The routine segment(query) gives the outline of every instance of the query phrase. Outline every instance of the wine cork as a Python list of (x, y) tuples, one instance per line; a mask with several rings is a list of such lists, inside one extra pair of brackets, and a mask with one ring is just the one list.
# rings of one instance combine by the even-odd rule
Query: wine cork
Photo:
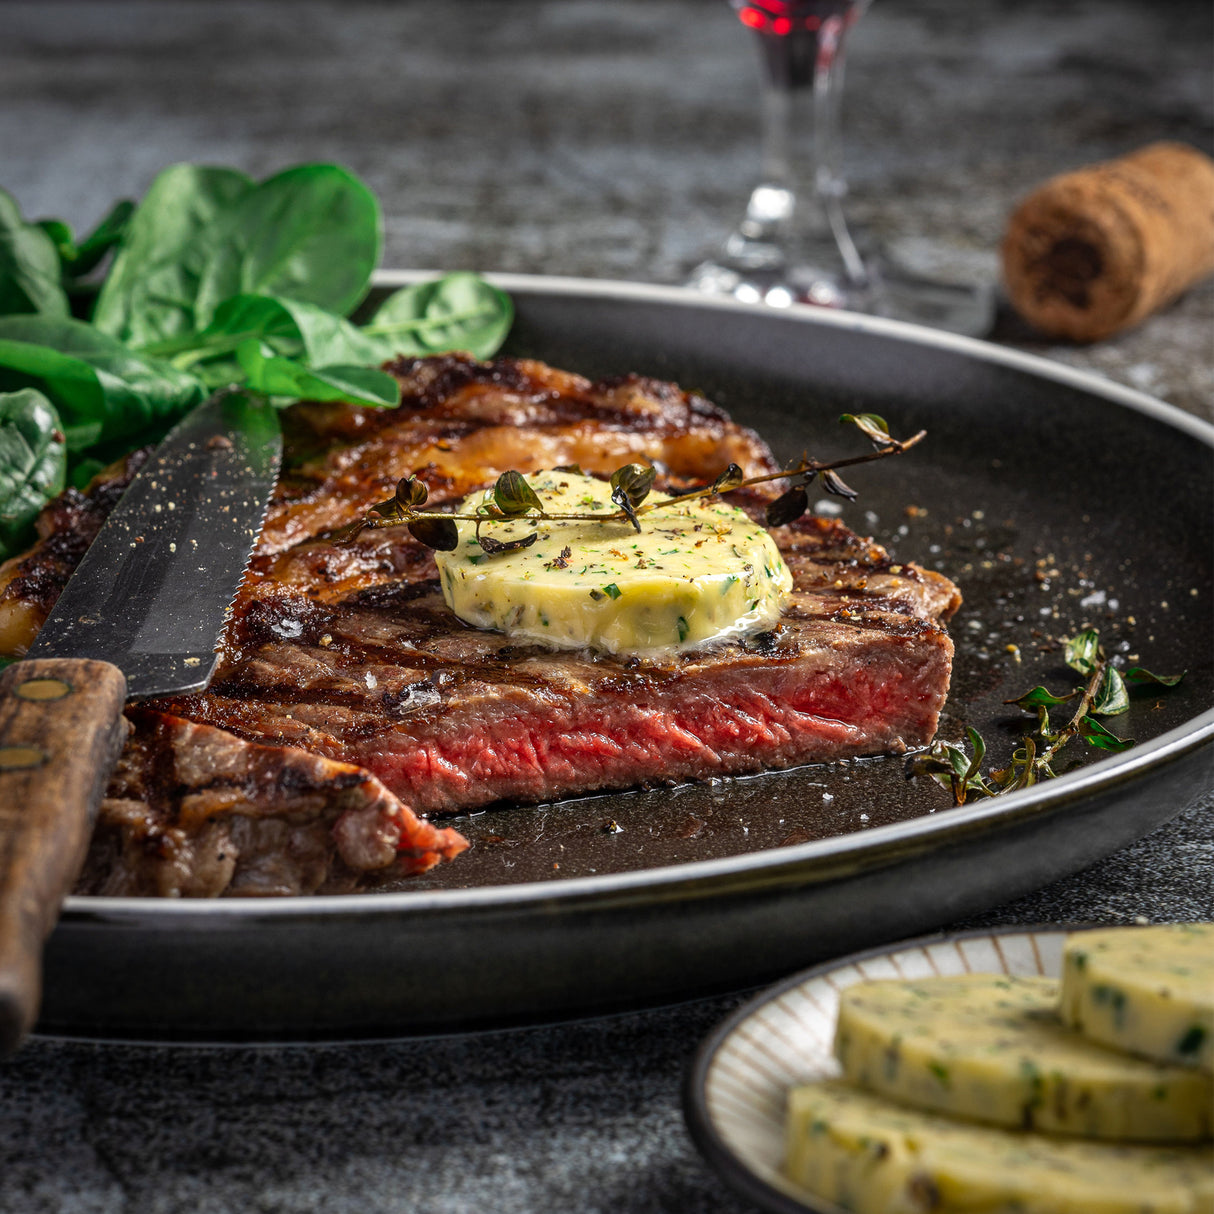
[(1178, 143), (1155, 143), (1129, 155), (1051, 179), (1021, 202), (1011, 217), (1002, 248), (1004, 280), (1011, 301), (1023, 318), (1045, 334), (1080, 341), (1098, 340), (1137, 323), (1214, 270), (1214, 161), (1194, 148)]

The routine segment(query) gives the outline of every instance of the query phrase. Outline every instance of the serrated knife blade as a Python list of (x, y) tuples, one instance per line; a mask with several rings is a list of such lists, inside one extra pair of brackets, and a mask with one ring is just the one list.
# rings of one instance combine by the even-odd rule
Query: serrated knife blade
[(42, 945), (83, 862), (96, 811), (125, 738), (122, 708), (128, 699), (202, 690), (209, 682), (217, 663), (216, 645), (258, 537), (277, 476), (283, 442), (276, 412), (242, 393), (231, 391), (212, 396), (176, 425), (130, 483), (64, 589), (25, 659), (8, 667), (0, 678), (0, 1055), (15, 1048), (34, 1021), (40, 996)]
[(61, 594), (27, 655), (29, 659), (58, 657), (91, 658), (119, 666), (127, 681), (127, 699), (200, 690), (208, 684), (217, 660), (215, 646), (227, 612), (243, 579), (276, 479), (281, 453), (281, 434), (276, 412), (234, 391), (210, 398), (179, 422), (131, 482)]

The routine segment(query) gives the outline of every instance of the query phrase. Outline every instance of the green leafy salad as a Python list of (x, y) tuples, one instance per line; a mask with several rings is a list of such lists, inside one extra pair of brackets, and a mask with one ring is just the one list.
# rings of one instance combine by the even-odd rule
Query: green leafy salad
[(456, 273), (397, 291), (358, 324), (349, 318), (363, 301), (382, 251), (382, 215), (375, 195), (349, 171), (331, 164), (297, 165), (258, 183), (236, 170), (182, 164), (163, 170), (140, 202), (121, 201), (81, 240), (60, 220), (27, 221), (12, 197), (0, 189), (0, 560), (27, 546), (38, 510), (69, 483), (82, 486), (101, 468), (132, 449), (158, 440), (179, 417), (211, 392), (230, 385), (261, 394), (275, 406), (303, 399), (390, 408), (400, 401), (397, 381), (376, 367), (391, 358), (460, 349), (484, 359), (500, 348), (514, 316), (508, 296), (472, 273)]

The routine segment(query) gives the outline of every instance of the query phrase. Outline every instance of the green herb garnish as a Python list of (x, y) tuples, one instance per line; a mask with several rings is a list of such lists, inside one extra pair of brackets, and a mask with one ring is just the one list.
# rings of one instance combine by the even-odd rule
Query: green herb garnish
[[(1162, 676), (1136, 666), (1123, 673), (1109, 663), (1096, 630), (1088, 629), (1065, 641), (1065, 663), (1086, 679), (1066, 694), (1056, 695), (1040, 685), (1007, 702), (1037, 716), (1036, 730), (1024, 736), (1007, 767), (982, 774), (986, 745), (978, 731), (967, 725), (968, 752), (964, 745), (940, 741), (907, 759), (907, 776), (926, 776), (950, 791), (955, 805), (963, 805), (970, 796), (990, 797), (1028, 787), (1057, 774), (1051, 767), (1060, 751), (1078, 737), (1097, 749), (1118, 753), (1132, 747), (1133, 740), (1115, 735), (1099, 718), (1120, 715), (1130, 709), (1129, 686), (1151, 683), (1165, 688), (1177, 685), (1184, 674)], [(1069, 721), (1056, 729), (1050, 719), (1050, 709), (1078, 701)]]
[[(0, 189), (0, 395), (33, 388), (53, 413), (67, 459), (66, 480), (78, 484), (116, 457), (163, 436), (175, 420), (216, 389), (233, 385), (259, 394), (274, 406), (305, 399), (385, 408), (399, 403), (398, 382), (377, 366), (399, 356), (419, 356), (458, 349), (486, 359), (499, 348), (514, 315), (508, 296), (471, 273), (459, 273), (396, 291), (360, 326), (347, 318), (365, 297), (382, 249), (382, 216), (376, 197), (355, 175), (334, 164), (292, 167), (259, 183), (232, 169), (177, 165), (162, 171), (139, 203), (118, 202), (91, 234), (77, 241), (68, 225), (57, 219), (27, 222), (10, 196)], [(62, 480), (0, 438), (0, 544), (18, 549), (31, 539), (29, 503), (48, 500)], [(12, 483), (20, 482), (19, 526), (3, 521)], [(417, 521), (424, 542), (447, 537), (445, 526)], [(1, 416), (10, 438), (22, 428)]]
[[(476, 538), (487, 553), (495, 554), (525, 547), (534, 542), (534, 535), (504, 544), (482, 534), (482, 524), (525, 516), (535, 520), (599, 522), (627, 521), (640, 533), (640, 517), (653, 510), (733, 491), (739, 488), (786, 478), (792, 487), (768, 505), (765, 518), (769, 527), (787, 525), (803, 515), (809, 507), (807, 488), (819, 477), (825, 491), (851, 498), (857, 496), (835, 474), (835, 469), (901, 454), (919, 442), (927, 432), (921, 431), (906, 440), (891, 439), (884, 421), (874, 415), (842, 414), (839, 422), (855, 424), (872, 442), (874, 449), (864, 454), (827, 462), (815, 461), (805, 454), (781, 472), (745, 477), (741, 468), (732, 463), (709, 484), (672, 497), (661, 503), (645, 503), (657, 475), (654, 467), (631, 463), (616, 470), (611, 476), (611, 499), (619, 509), (608, 513), (552, 513), (544, 510), (540, 500), (519, 472), (511, 470), (500, 475), (488, 499), (475, 514), (445, 513), (424, 514), (419, 508), (426, 499), (415, 500), (417, 478), (405, 477), (394, 499), (374, 505), (366, 516), (335, 534), (336, 542), (349, 542), (365, 529), (399, 525), (413, 526), (420, 518), (463, 519), (477, 522)], [(582, 503), (595, 508), (599, 503), (587, 496)]]

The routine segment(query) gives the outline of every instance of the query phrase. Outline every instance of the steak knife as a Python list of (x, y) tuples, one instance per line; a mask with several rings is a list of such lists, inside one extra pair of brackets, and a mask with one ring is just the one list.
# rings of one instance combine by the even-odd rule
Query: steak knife
[(0, 678), (0, 1056), (15, 1049), (34, 1022), (41, 998), (41, 950), (85, 858), (96, 812), (127, 736), (122, 707), (129, 700), (205, 689), (217, 665), (216, 645), (262, 526), (280, 462), (282, 438), (276, 411), (233, 390), (209, 398), (177, 424), (132, 480), (65, 587), (25, 659), (8, 667)]

